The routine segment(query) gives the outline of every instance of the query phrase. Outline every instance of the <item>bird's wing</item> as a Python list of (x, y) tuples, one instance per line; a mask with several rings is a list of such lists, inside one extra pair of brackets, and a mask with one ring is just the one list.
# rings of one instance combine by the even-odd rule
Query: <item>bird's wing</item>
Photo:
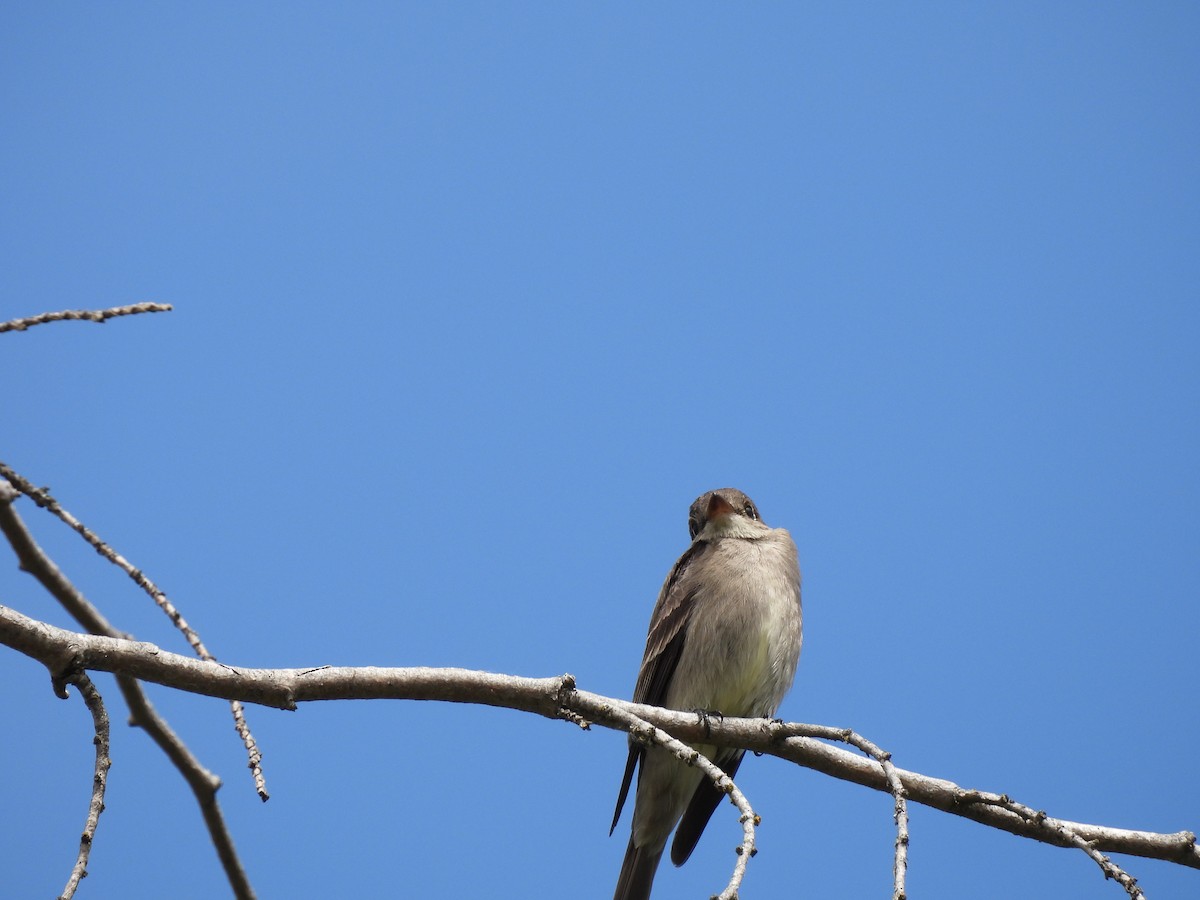
[[(644, 654), (633, 696), (633, 702), (661, 706), (664, 701), (682, 649), (686, 633), (685, 626), (693, 609), (696, 592), (695, 583), (687, 574), (710, 547), (709, 542), (697, 541), (687, 550), (676, 563), (664, 584), (653, 611)], [(632, 741), (610, 831), (614, 830), (630, 788), (634, 771), (644, 750), (643, 746)]]
[(710, 542), (695, 542), (678, 560), (664, 584), (652, 614), (645, 650), (633, 696), (634, 702), (661, 706), (665, 699), (682, 647), (687, 623), (694, 608), (696, 589), (694, 574), (697, 564), (706, 554), (711, 546)]

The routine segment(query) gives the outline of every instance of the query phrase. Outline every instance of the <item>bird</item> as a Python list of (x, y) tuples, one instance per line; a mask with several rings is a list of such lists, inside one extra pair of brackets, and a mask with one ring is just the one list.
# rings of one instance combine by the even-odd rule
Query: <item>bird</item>
[[(644, 653), (633, 695), (634, 702), (709, 715), (772, 717), (793, 683), (802, 644), (801, 578), (796, 544), (787, 530), (765, 525), (754, 502), (738, 489), (724, 488), (703, 493), (688, 510), (691, 543), (669, 572), (652, 611)], [(696, 767), (688, 766), (662, 747), (647, 747), (632, 740), (609, 834), (615, 831), (637, 767), (638, 773), (631, 833), (613, 900), (647, 900), (668, 839), (675, 829), (670, 858), (677, 867), (687, 861), (723, 795)], [(745, 751), (695, 744), (696, 749), (733, 778)]]

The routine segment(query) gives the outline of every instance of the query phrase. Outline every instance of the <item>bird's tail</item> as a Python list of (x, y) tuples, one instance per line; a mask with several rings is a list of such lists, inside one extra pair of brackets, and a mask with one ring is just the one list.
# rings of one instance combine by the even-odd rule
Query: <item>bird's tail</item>
[(652, 885), (664, 848), (660, 846), (656, 851), (648, 847), (636, 847), (631, 836), (624, 859), (613, 900), (649, 900)]

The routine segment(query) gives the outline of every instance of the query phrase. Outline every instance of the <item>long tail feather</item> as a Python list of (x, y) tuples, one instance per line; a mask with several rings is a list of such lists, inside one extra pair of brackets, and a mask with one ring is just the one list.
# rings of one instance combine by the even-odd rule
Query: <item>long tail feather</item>
[(648, 848), (639, 848), (635, 846), (631, 836), (614, 895), (614, 900), (649, 900), (652, 885), (664, 848), (660, 847), (655, 853)]

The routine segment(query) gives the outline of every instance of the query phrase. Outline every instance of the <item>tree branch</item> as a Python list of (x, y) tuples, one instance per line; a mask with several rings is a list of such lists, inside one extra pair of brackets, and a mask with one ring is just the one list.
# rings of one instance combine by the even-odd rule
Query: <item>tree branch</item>
[[(115, 678), (130, 710), (130, 724), (142, 727), (179, 771), (195, 796), (213, 844), (236, 900), (254, 900), (255, 895), (226, 824), (216, 793), (223, 783), (216, 774), (205, 768), (152, 705), (139, 682), (134, 678), (118, 673)], [(36, 542), (12, 503), (20, 494), (5, 480), (0, 478), (0, 531), (5, 535), (17, 556), (19, 567), (34, 577), (63, 607), (77, 621), (92, 634), (124, 639), (129, 636), (115, 628), (103, 615), (67, 578)]]
[[(39, 507), (45, 509), (73, 529), (102, 556), (124, 572), (149, 595), (182, 634), (200, 659), (211, 662), (217, 661), (177, 608), (160, 588), (142, 571), (133, 565), (66, 509), (51, 495), (48, 488), (35, 486), (0, 460), (0, 474), (15, 490), (28, 497)], [(235, 727), (247, 752), (249, 765), (258, 795), (265, 803), (269, 798), (261, 765), (262, 755), (246, 721), (242, 703), (236, 699), (230, 701)]]
[[(683, 764), (698, 767), (720, 792), (727, 794), (741, 813), (739, 821), (743, 829), (743, 840), (737, 849), (737, 860), (730, 880), (715, 900), (736, 900), (749, 859), (756, 855), (755, 840), (755, 828), (761, 820), (751, 807), (746, 797), (727, 774), (698, 751), (641, 718), (622, 709), (610, 709), (622, 726), (633, 738), (643, 744), (661, 746), (671, 751)], [(561, 680), (562, 690), (574, 693), (574, 678), (565, 675)], [(572, 711), (564, 711), (560, 718), (576, 721)]]
[(173, 310), (172, 305), (147, 302), (99, 310), (73, 310), (45, 313), (29, 317), (20, 318), (0, 323), (0, 333), (11, 331), (23, 331), (32, 326), (56, 321), (79, 320), (101, 323), (115, 317), (145, 313), (164, 312)]
[[(619, 711), (631, 713), (684, 741), (735, 747), (776, 756), (835, 777), (889, 793), (887, 778), (880, 763), (819, 742), (818, 737), (845, 741), (852, 731), (825, 726), (731, 718), (700, 725), (695, 715), (627, 702), (575, 689), (570, 676), (537, 679), (450, 668), (319, 667), (304, 669), (254, 669), (207, 663), (163, 650), (150, 643), (79, 634), (35, 620), (0, 605), (0, 642), (45, 664), (53, 675), (77, 669), (108, 671), (204, 695), (293, 710), (302, 702), (347, 699), (439, 700), (512, 708), (552, 718), (578, 719), (580, 715), (602, 726), (625, 730)], [(1099, 850), (1162, 860), (1200, 869), (1200, 853), (1193, 832), (1168, 834), (1122, 829), (1021, 814), (980, 800), (980, 793), (964, 790), (952, 782), (897, 768), (895, 773), (910, 800), (1051, 845), (1073, 846), (1057, 829), (1064, 827)]]
[[(84, 671), (76, 671), (66, 678), (66, 682), (76, 686), (91, 713), (95, 732), (94, 742), (96, 749), (92, 794), (75, 864), (59, 900), (71, 900), (82, 878), (87, 876), (87, 865), (100, 815), (104, 809), (104, 800), (108, 771), (111, 766), (109, 720), (100, 694)], [(65, 699), (67, 695), (64, 687), (61, 696)]]

